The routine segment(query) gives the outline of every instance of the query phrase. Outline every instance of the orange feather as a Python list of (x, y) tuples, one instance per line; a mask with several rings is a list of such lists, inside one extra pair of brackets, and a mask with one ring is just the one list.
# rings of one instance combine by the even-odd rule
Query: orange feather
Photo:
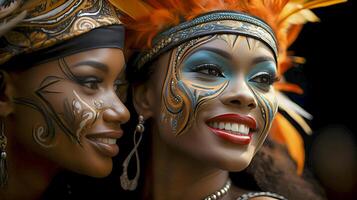
[(276, 116), (271, 129), (269, 137), (282, 144), (286, 145), (287, 149), (288, 149), (289, 153), (296, 162), (297, 164), (297, 171), (299, 175), (301, 175), (303, 171), (305, 158), (304, 143), (299, 133), (289, 121), (282, 115), (278, 113)]
[(279, 83), (274, 84), (275, 89), (280, 90), (278, 91), (293, 92), (297, 94), (303, 94), (303, 91), (301, 87), (295, 84), (287, 83), (277, 82)]

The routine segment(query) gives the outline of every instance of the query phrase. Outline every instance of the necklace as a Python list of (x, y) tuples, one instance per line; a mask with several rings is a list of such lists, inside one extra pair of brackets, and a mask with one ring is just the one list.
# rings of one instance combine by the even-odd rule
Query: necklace
[(209, 195), (202, 200), (217, 200), (221, 198), (225, 195), (226, 195), (229, 190), (231, 187), (231, 181), (232, 180), (228, 179), (224, 186), (220, 189)]
[(238, 199), (236, 200), (248, 200), (255, 197), (273, 197), (274, 199), (281, 200), (286, 200), (288, 199), (280, 195), (270, 192), (250, 192), (248, 193), (241, 195), (243, 196), (238, 197)]

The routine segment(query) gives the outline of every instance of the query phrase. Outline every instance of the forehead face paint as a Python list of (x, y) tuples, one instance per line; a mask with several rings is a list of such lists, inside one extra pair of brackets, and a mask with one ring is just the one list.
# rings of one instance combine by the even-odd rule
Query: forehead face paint
[(104, 104), (103, 100), (96, 99), (92, 102), (87, 101), (74, 89), (70, 91), (66, 91), (67, 88), (75, 88), (75, 84), (80, 82), (79, 78), (72, 73), (64, 59), (59, 59), (59, 69), (63, 72), (63, 76), (46, 76), (34, 92), (34, 97), (21, 97), (15, 98), (15, 103), (29, 107), (41, 113), (46, 124), (35, 124), (32, 131), (33, 137), (36, 142), (42, 146), (47, 147), (53, 145), (52, 140), (55, 134), (55, 124), (73, 141), (80, 143), (83, 131), (92, 126), (98, 118), (101, 112), (107, 108)]
[(162, 92), (162, 100), (163, 104), (162, 109), (162, 121), (171, 123), (172, 132), (177, 135), (181, 134), (191, 126), (201, 105), (210, 100), (220, 95), (229, 83), (229, 78), (206, 79), (197, 77), (198, 78), (190, 78), (190, 73), (195, 72), (200, 69), (215, 62), (218, 64), (221, 60), (219, 56), (211, 58), (210, 52), (204, 51), (191, 55), (187, 55), (191, 52), (198, 46), (215, 39), (216, 38), (211, 36), (193, 40), (183, 44), (173, 50)]

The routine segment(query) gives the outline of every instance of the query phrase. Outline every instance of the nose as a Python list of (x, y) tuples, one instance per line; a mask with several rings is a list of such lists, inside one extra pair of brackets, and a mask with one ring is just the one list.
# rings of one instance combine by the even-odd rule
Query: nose
[(113, 102), (112, 106), (109, 107), (103, 111), (103, 120), (110, 123), (116, 123), (123, 124), (127, 122), (130, 118), (130, 114), (128, 110), (124, 104), (117, 98), (116, 98), (115, 102)]
[(223, 94), (221, 97), (221, 99), (224, 104), (236, 107), (247, 110), (251, 110), (257, 107), (257, 102), (252, 90), (251, 90), (247, 84), (244, 80), (238, 80), (240, 81), (235, 81), (230, 83), (227, 89)]

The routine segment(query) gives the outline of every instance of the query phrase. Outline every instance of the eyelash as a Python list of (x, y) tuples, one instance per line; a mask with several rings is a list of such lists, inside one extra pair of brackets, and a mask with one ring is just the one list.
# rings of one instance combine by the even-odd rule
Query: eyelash
[(81, 85), (90, 89), (94, 90), (99, 89), (99, 88), (98, 84), (102, 83), (102, 79), (101, 79), (97, 77), (90, 76), (88, 77), (76, 77), (76, 81)]
[[(217, 65), (213, 64), (204, 64), (200, 65), (196, 67), (195, 66), (194, 72), (198, 72), (206, 75), (220, 77), (225, 77), (224, 73), (222, 73), (222, 71)], [(212, 74), (212, 71), (215, 70), (216, 74)], [(207, 70), (207, 73), (202, 72), (205, 70)]]
[[(127, 94), (126, 92), (122, 93), (120, 93), (120, 88), (123, 87), (127, 87), (128, 85), (128, 84), (125, 80), (124, 82), (120, 80), (116, 80), (113, 87), (115, 92), (117, 96), (122, 102), (126, 102)], [(128, 88), (124, 88), (124, 91), (128, 90), (126, 89)]]
[[(269, 85), (271, 85), (276, 82), (280, 80), (279, 77), (277, 77), (266, 72), (261, 72), (257, 74), (250, 79), (251, 80), (253, 80), (255, 82), (264, 84)], [(266, 78), (269, 80), (265, 81), (256, 81), (254, 80), (258, 78)]]
[(127, 84), (127, 82), (124, 82), (120, 80), (116, 80), (114, 83), (114, 91), (116, 91), (117, 92), (120, 86), (128, 85)]

